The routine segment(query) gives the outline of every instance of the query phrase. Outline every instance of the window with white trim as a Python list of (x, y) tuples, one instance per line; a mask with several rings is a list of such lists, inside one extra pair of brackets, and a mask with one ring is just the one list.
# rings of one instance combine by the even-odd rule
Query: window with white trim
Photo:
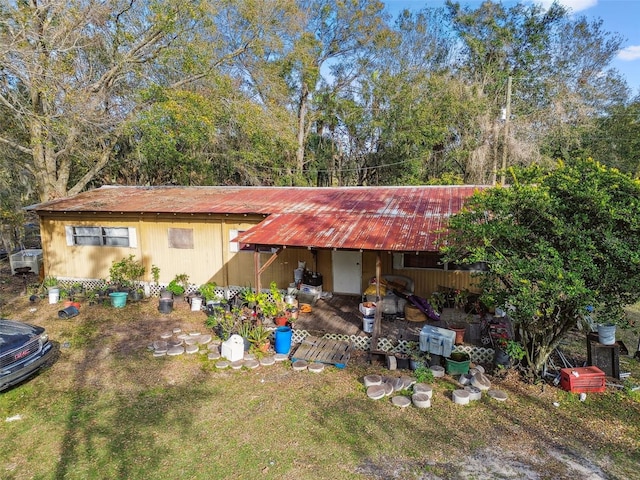
[(419, 252), (417, 253), (395, 253), (393, 256), (393, 267), (396, 269), (430, 269), (452, 271), (487, 271), (486, 263), (482, 262), (478, 262), (473, 264), (463, 264), (443, 263), (441, 254), (437, 252)]
[(91, 226), (65, 226), (67, 245), (84, 246), (108, 246), (137, 248), (137, 237), (135, 228), (129, 227), (113, 227)]

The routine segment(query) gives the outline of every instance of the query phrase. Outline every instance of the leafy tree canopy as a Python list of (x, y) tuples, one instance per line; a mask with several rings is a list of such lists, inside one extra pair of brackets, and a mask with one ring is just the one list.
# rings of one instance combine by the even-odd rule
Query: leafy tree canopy
[(488, 271), (478, 275), (479, 286), (483, 289), (485, 302), (508, 308), (519, 338), (527, 350), (526, 360), (529, 373), (534, 376), (540, 372), (547, 358), (566, 333), (585, 317), (588, 306), (594, 306), (597, 322), (622, 322), (624, 306), (640, 300), (640, 182), (616, 170), (588, 159), (559, 164), (554, 170), (543, 170), (537, 166), (511, 171), (513, 185), (507, 188), (497, 187), (478, 192), (467, 202), (463, 211), (451, 218), (448, 245), (444, 250), (448, 261), (460, 263), (486, 262)]

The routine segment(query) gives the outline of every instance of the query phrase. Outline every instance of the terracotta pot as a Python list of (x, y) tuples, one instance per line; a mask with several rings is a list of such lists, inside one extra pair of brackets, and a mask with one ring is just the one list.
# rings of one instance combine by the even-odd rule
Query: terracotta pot
[(464, 338), (466, 330), (466, 326), (459, 325), (455, 325), (448, 328), (452, 330), (456, 333), (455, 340), (455, 344), (463, 344), (464, 342)]
[(276, 326), (286, 326), (288, 320), (286, 316), (281, 316), (283, 317), (276, 317), (274, 320)]

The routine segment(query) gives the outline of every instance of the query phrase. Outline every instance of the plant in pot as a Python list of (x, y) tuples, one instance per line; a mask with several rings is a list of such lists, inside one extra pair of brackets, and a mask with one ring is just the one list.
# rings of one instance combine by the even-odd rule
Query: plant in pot
[(259, 352), (263, 354), (269, 350), (270, 346), (270, 331), (261, 325), (255, 325), (249, 333), (248, 339), (251, 344), (251, 350), (257, 353)]
[(169, 283), (165, 289), (170, 292), (174, 297), (178, 297), (183, 295), (188, 287), (188, 282), (189, 276), (186, 274), (177, 274)]
[(496, 340), (494, 356), (494, 363), (499, 368), (511, 368), (523, 359), (526, 354), (524, 347), (518, 342), (514, 340), (506, 338), (501, 338)]
[(52, 276), (46, 276), (43, 281), (43, 287), (47, 290), (51, 288), (58, 288), (58, 280), (56, 277)]
[(136, 260), (135, 256), (132, 254), (127, 257), (122, 258), (121, 260), (112, 262), (109, 272), (110, 282), (116, 286), (119, 291), (136, 292), (143, 292), (141, 282), (146, 270), (141, 260)]
[(409, 359), (409, 367), (411, 370), (415, 370), (421, 366), (427, 365), (426, 364), (425, 352), (422, 352), (419, 348), (419, 342), (408, 342), (407, 347), (408, 347), (407, 352)]
[(281, 326), (286, 325), (289, 320), (286, 313), (286, 308), (287, 306), (282, 293), (278, 288), (276, 282), (270, 282), (270, 290), (272, 301), (273, 306), (275, 307), (275, 311), (273, 315), (276, 325)]
[(236, 333), (243, 338), (244, 342), (244, 351), (248, 351), (251, 345), (250, 340), (249, 340), (251, 332), (254, 328), (250, 320), (246, 319), (241, 319), (237, 325), (236, 329)]
[(221, 301), (221, 297), (216, 293), (217, 284), (214, 282), (208, 282), (200, 286), (198, 290), (204, 299), (206, 303), (213, 302), (217, 302)]

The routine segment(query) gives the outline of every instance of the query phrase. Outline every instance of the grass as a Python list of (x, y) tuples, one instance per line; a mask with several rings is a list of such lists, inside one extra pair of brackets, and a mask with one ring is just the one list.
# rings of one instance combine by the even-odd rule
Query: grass
[[(204, 330), (204, 315), (178, 308), (169, 316), (159, 316), (154, 303), (130, 305), (121, 310), (103, 306), (83, 307), (81, 315), (70, 320), (57, 320), (57, 306), (41, 305), (32, 313), (28, 301), (21, 299), (6, 305), (1, 315), (46, 326), (60, 348), (57, 361), (33, 379), (0, 395), (0, 479), (176, 479), (317, 479), (522, 478), (560, 479), (585, 477), (583, 467), (605, 478), (637, 478), (640, 459), (640, 397), (630, 389), (609, 388), (605, 394), (589, 394), (583, 403), (577, 396), (546, 384), (524, 385), (512, 372), (492, 377), (493, 385), (510, 395), (504, 404), (485, 397), (464, 408), (453, 404), (450, 392), (459, 386), (451, 376), (433, 380), (432, 409), (397, 408), (386, 399), (375, 401), (368, 399), (361, 379), (367, 374), (400, 375), (355, 357), (344, 370), (329, 368), (322, 373), (294, 372), (287, 363), (251, 370), (216, 371), (204, 354), (156, 359), (147, 350), (148, 343), (173, 326)], [(639, 362), (626, 358), (621, 370), (632, 370), (632, 382), (640, 378)], [(626, 345), (635, 351), (638, 331), (624, 330)], [(635, 306), (630, 315), (640, 319), (640, 309)], [(4, 421), (19, 414), (20, 420)]]

